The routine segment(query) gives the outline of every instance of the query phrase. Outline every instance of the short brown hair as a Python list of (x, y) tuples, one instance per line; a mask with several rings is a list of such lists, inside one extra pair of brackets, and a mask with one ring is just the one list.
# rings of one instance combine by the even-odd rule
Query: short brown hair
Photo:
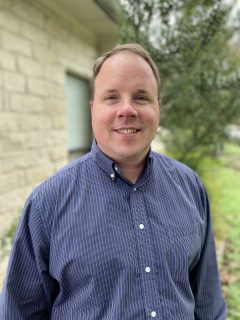
[(160, 78), (158, 69), (155, 63), (152, 59), (148, 51), (145, 49), (140, 45), (136, 43), (127, 43), (129, 44), (118, 45), (116, 46), (111, 50), (107, 52), (96, 60), (93, 69), (93, 89), (94, 91), (94, 86), (95, 80), (102, 67), (102, 66), (107, 59), (114, 55), (119, 53), (123, 51), (127, 51), (140, 56), (141, 57), (148, 63), (152, 70), (155, 78), (157, 82), (158, 90), (158, 99), (160, 95)]

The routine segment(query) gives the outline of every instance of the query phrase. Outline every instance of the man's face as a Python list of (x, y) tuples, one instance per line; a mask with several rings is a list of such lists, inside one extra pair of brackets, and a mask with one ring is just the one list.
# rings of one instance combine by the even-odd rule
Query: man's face
[(114, 55), (106, 60), (95, 80), (94, 93), (93, 100), (91, 104), (93, 132), (100, 150), (119, 164), (125, 163), (138, 164), (144, 160), (149, 150), (150, 145), (156, 133), (159, 121), (159, 114), (158, 91), (157, 82), (151, 68), (143, 58), (130, 52), (125, 51)]

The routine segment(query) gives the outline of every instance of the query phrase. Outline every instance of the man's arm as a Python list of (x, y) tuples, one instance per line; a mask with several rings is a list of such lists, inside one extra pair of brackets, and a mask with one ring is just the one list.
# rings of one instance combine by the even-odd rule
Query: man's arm
[(28, 199), (26, 203), (13, 246), (12, 252), (10, 257), (8, 269), (2, 292), (0, 298), (0, 319), (16, 320), (17, 319), (49, 319), (53, 297), (53, 293), (57, 291), (57, 286), (53, 279), (49, 276), (48, 268), (49, 252), (49, 244), (48, 237), (41, 215), (40, 211), (32, 199)]
[(198, 263), (190, 273), (190, 282), (195, 299), (195, 320), (226, 320), (226, 306), (222, 294), (218, 268), (216, 254), (214, 239), (210, 215), (210, 211), (208, 199), (205, 189), (202, 186), (202, 198), (206, 223), (205, 235), (201, 254), (200, 259)]

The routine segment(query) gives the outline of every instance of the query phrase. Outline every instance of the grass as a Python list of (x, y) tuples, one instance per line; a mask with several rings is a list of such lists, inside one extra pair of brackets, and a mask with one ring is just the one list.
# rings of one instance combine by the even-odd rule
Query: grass
[(5, 257), (5, 256), (9, 255), (11, 248), (14, 236), (15, 236), (16, 230), (19, 220), (19, 218), (16, 218), (7, 231), (0, 239), (0, 264)]
[(222, 241), (225, 245), (224, 246), (223, 256), (221, 260), (221, 275), (224, 293), (228, 307), (228, 320), (240, 320), (240, 232), (240, 146), (232, 144), (227, 144), (223, 153), (217, 161), (208, 159), (204, 160), (201, 167), (202, 177), (210, 197), (215, 235), (217, 239)]

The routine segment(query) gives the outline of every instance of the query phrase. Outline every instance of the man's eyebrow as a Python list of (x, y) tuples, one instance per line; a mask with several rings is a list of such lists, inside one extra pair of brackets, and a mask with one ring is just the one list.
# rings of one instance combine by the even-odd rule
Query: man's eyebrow
[[(115, 94), (119, 92), (117, 89), (111, 88), (109, 89), (104, 89), (102, 93), (103, 94), (111, 94), (115, 93)], [(138, 89), (133, 93), (136, 94), (145, 94), (149, 95), (151, 93), (146, 89)]]
[(102, 91), (105, 93), (115, 93), (119, 91), (116, 89), (107, 89)]
[(136, 93), (145, 94), (149, 94), (150, 92), (148, 90), (144, 89), (140, 89), (136, 90)]

